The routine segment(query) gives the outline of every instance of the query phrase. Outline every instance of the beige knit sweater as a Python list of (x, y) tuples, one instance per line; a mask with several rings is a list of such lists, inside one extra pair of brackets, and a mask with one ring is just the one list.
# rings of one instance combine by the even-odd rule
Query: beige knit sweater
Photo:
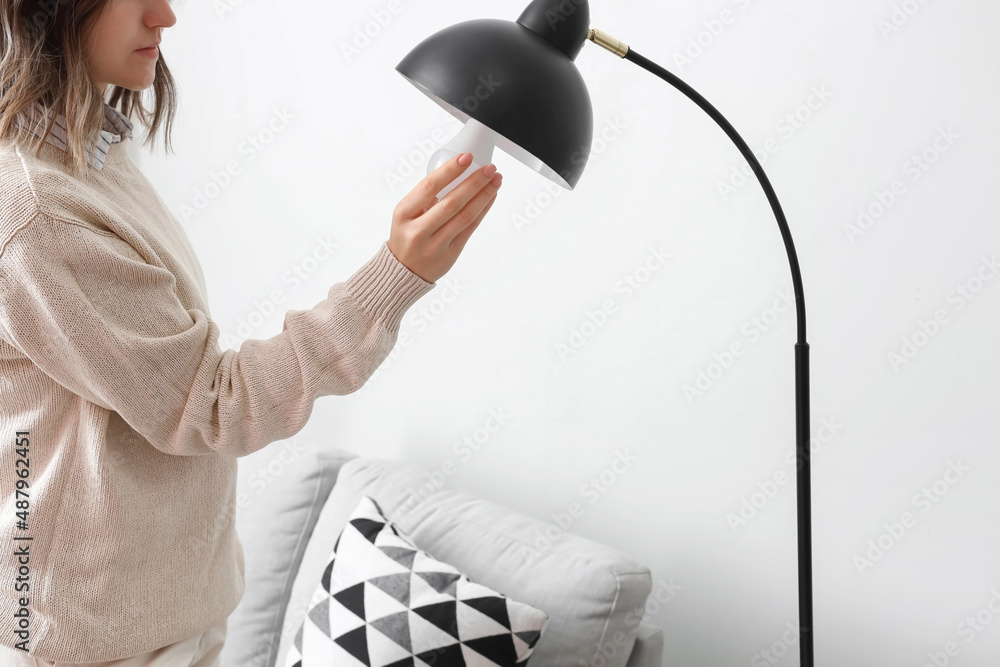
[(200, 633), (234, 611), (244, 591), (244, 554), (234, 529), (237, 459), (297, 433), (307, 423), (317, 397), (353, 393), (367, 381), (394, 346), (403, 314), (434, 286), (404, 267), (384, 244), (360, 269), (309, 310), (288, 310), (281, 333), (264, 340), (246, 340), (238, 352), (219, 348), (219, 326), (211, 319), (203, 273), (186, 233), (126, 152), (128, 137), (110, 147), (101, 170), (92, 168), (80, 179), (69, 175), (66, 152), (53, 144), (44, 144), (40, 159), (0, 139), (0, 498), (0, 644), (49, 661), (98, 662), (141, 654)]

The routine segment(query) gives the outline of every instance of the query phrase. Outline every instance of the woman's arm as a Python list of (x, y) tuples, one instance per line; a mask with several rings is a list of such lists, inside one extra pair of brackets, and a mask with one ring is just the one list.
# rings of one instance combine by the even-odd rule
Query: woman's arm
[(177, 455), (223, 454), (239, 458), (298, 432), (306, 424), (317, 396), (349, 394), (362, 386), (387, 356), (396, 342), (400, 321), (409, 307), (434, 287), (396, 260), (386, 244), (347, 281), (333, 285), (325, 299), (308, 310), (288, 310), (281, 333), (267, 340), (246, 340), (239, 351), (219, 348), (220, 327), (200, 310), (188, 309), (177, 299), (174, 276), (166, 269), (148, 264), (124, 239), (39, 214), (15, 234), (0, 254), (0, 334), (58, 383), (87, 400), (115, 412), (160, 451)]

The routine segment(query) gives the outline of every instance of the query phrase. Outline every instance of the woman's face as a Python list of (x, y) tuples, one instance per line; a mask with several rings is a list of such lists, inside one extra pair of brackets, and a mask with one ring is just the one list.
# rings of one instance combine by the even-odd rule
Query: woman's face
[(137, 91), (151, 86), (155, 77), (155, 65), (159, 56), (155, 50), (139, 51), (160, 41), (163, 29), (175, 25), (176, 18), (170, 6), (170, 0), (110, 0), (104, 12), (96, 21), (87, 39), (85, 49), (95, 82), (102, 95), (110, 84)]

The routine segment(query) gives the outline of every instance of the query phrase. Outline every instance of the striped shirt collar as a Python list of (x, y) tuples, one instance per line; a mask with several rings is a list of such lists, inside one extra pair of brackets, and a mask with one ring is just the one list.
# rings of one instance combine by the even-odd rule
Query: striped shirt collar
[[(123, 137), (132, 138), (133, 124), (121, 113), (105, 102), (104, 107), (104, 121), (98, 138), (87, 147), (87, 160), (88, 164), (98, 170), (102, 170), (106, 159), (107, 153), (111, 145), (122, 141)], [(56, 117), (55, 123), (45, 141), (65, 151), (67, 147), (66, 119), (64, 115), (60, 113)], [(40, 136), (44, 131), (45, 126), (43, 109), (37, 101), (26, 112), (27, 119), (34, 123), (29, 130), (36, 136)]]

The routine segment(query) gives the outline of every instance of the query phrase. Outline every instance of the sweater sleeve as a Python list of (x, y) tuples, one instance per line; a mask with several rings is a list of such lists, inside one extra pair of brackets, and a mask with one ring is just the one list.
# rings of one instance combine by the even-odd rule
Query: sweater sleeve
[(90, 402), (115, 412), (157, 449), (173, 455), (222, 454), (239, 458), (298, 432), (308, 421), (314, 400), (322, 395), (348, 395), (361, 387), (389, 354), (397, 339), (401, 319), (410, 306), (437, 284), (426, 282), (399, 262), (384, 242), (379, 251), (346, 281), (331, 286), (326, 298), (311, 309), (286, 311), (282, 332), (266, 340), (246, 339), (239, 350), (222, 350), (218, 344), (220, 328), (204, 311), (185, 307), (177, 295), (175, 275), (162, 266), (151, 265), (120, 237), (38, 214), (0, 250), (0, 334), (57, 383)]

